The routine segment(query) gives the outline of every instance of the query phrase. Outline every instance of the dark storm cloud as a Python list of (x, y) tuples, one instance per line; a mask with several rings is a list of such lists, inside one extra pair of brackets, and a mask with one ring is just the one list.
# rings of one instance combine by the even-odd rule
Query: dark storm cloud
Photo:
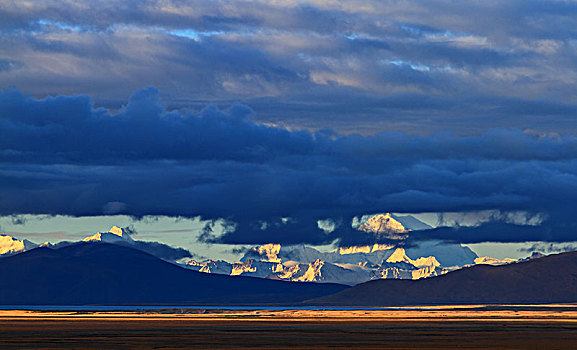
[(416, 231), (411, 235), (413, 240), (428, 239), (436, 239), (448, 241), (455, 241), (461, 243), (504, 242), (550, 241), (559, 242), (573, 241), (577, 239), (576, 226), (565, 222), (556, 222), (557, 219), (563, 220), (563, 218), (555, 218), (555, 220), (550, 219), (541, 225), (519, 225), (511, 223), (501, 222), (497, 222), (485, 223), (478, 226), (470, 227), (443, 227), (422, 231)]
[[(288, 2), (250, 1), (52, 1), (19, 2), (0, 0), (0, 147), (0, 215), (27, 213), (81, 215), (107, 214), (193, 216), (230, 222), (229, 231), (223, 234), (208, 225), (201, 239), (206, 242), (245, 243), (277, 242), (350, 243), (375, 237), (360, 237), (349, 225), (354, 217), (375, 212), (456, 212), (496, 210), (504, 214), (474, 227), (442, 228), (422, 232), (418, 238), (433, 237), (464, 242), (541, 240), (555, 242), (569, 241), (575, 232), (573, 203), (577, 197), (577, 144), (575, 120), (577, 109), (577, 3), (533, 0), (458, 2), (445, 0), (417, 1)], [(535, 226), (511, 220), (506, 214), (521, 211), (544, 218)], [(329, 233), (317, 227), (317, 220), (334, 220), (336, 229)]]
[[(577, 199), (577, 137), (533, 134), (514, 130), (494, 129), (477, 136), (455, 136), (450, 133), (432, 134), (428, 136), (409, 135), (401, 132), (388, 132), (367, 136), (356, 134), (342, 135), (330, 130), (322, 130), (314, 133), (255, 123), (249, 118), (253, 112), (249, 107), (236, 104), (225, 110), (210, 106), (199, 112), (163, 109), (155, 88), (147, 88), (136, 92), (118, 114), (94, 106), (87, 96), (61, 96), (37, 100), (14, 90), (3, 91), (0, 95), (0, 215), (35, 214), (91, 215), (124, 214), (140, 217), (148, 215), (197, 216), (212, 220), (224, 219), (228, 224), (224, 234), (208, 225), (200, 240), (211, 243), (325, 243), (339, 240), (343, 244), (374, 241), (375, 237), (362, 237), (350, 226), (354, 217), (385, 211), (403, 213), (496, 210), (503, 214), (475, 227), (441, 228), (421, 232), (416, 239), (437, 238), (464, 242), (540, 240), (554, 242), (573, 241), (577, 232), (573, 202)], [(534, 223), (520, 222), (510, 216), (517, 212), (525, 212), (543, 218)], [(335, 230), (328, 232), (318, 227), (317, 220), (334, 221)]]
[[(544, 133), (552, 132), (576, 134), (575, 124), (568, 120), (575, 116), (577, 46), (574, 39), (577, 35), (577, 6), (574, 2), (537, 0), (464, 2), (441, 0), (423, 2), (409, 1), (296, 2), (242, 1), (51, 1), (19, 2), (0, 0), (0, 88), (15, 86), (36, 97), (64, 94), (87, 94), (94, 97), (97, 105), (118, 108), (134, 90), (151, 85), (159, 87), (167, 104), (173, 107), (203, 106), (207, 103), (226, 104), (237, 101), (250, 105), (257, 112), (254, 117), (259, 121), (318, 130), (328, 126), (345, 133), (396, 130), (412, 133), (451, 130), (460, 134), (478, 134), (492, 128), (522, 127)], [(407, 103), (400, 103), (406, 96), (410, 96)]]

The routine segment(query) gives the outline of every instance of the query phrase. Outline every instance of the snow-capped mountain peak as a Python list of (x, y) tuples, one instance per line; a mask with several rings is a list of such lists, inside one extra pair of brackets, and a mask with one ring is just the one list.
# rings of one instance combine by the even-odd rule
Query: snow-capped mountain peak
[(433, 256), (428, 256), (430, 257), (421, 257), (415, 260), (413, 260), (413, 265), (417, 267), (417, 268), (428, 267), (440, 267), (441, 265), (437, 259)]
[(394, 252), (387, 258), (385, 262), (390, 264), (399, 263), (406, 263), (411, 265), (416, 268), (433, 267), (439, 267), (442, 265), (438, 261), (434, 256), (424, 257), (420, 257), (415, 260), (410, 258), (406, 253), (405, 248), (396, 248)]
[(266, 244), (252, 249), (256, 249), (258, 253), (262, 257), (262, 261), (275, 262), (279, 262), (282, 260), (278, 257), (281, 248), (281, 244)]
[(0, 255), (5, 255), (17, 253), (32, 249), (38, 246), (37, 245), (27, 240), (19, 240), (9, 235), (1, 234), (0, 237)]
[(87, 237), (82, 241), (86, 242), (90, 242), (99, 241), (111, 243), (122, 241), (133, 243), (133, 240), (127, 232), (123, 229), (117, 226), (113, 226), (108, 232), (99, 232), (93, 235)]
[(113, 226), (109, 231), (109, 232), (121, 237), (123, 236), (124, 232), (125, 231), (121, 228), (117, 226)]
[(380, 214), (372, 216), (358, 227), (358, 230), (361, 231), (374, 234), (379, 237), (385, 237), (391, 239), (406, 239), (408, 230), (398, 221), (392, 217), (390, 213)]
[(492, 258), (494, 257), (482, 256), (484, 257), (479, 257), (474, 260), (474, 264), (478, 265), (480, 264), (497, 266), (500, 265), (504, 265), (516, 262), (518, 261), (517, 259), (513, 259), (509, 258), (502, 259)]
[(315, 260), (315, 261), (309, 264), (309, 268), (306, 271), (303, 276), (302, 276), (297, 280), (302, 281), (308, 281), (306, 282), (317, 281), (322, 280), (323, 275), (322, 274), (322, 269), (325, 264), (325, 262), (321, 260)]
[(387, 263), (398, 263), (402, 262), (407, 263), (413, 265), (413, 260), (411, 259), (407, 256), (404, 248), (397, 248), (386, 260)]

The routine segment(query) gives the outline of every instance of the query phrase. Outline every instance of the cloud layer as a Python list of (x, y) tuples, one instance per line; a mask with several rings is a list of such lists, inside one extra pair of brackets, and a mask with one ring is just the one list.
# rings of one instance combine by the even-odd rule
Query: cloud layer
[[(207, 1), (65, 1), (45, 0), (30, 2), (0, 1), (0, 214), (131, 215), (201, 216), (225, 224), (225, 234), (208, 225), (200, 238), (206, 242), (243, 243), (326, 243), (337, 239), (344, 244), (374, 239), (360, 236), (349, 226), (354, 217), (386, 211), (401, 213), (430, 212), (493, 213), (476, 227), (441, 227), (415, 234), (416, 239), (437, 238), (469, 243), (489, 241), (519, 242), (524, 241), (568, 242), (577, 240), (574, 203), (577, 198), (577, 68), (577, 2), (531, 0), (458, 2), (446, 0), (417, 1)], [(319, 229), (319, 219), (335, 230)]]
[[(577, 196), (577, 136), (537, 135), (517, 130), (495, 129), (475, 136), (458, 136), (448, 133), (435, 133), (424, 136), (389, 131), (368, 136), (356, 134), (343, 135), (327, 129), (315, 132), (288, 129), (253, 122), (251, 108), (236, 104), (225, 110), (210, 105), (199, 112), (163, 109), (155, 87), (136, 91), (118, 113), (95, 107), (88, 96), (60, 96), (37, 100), (14, 89), (0, 92), (0, 215), (25, 214), (100, 215), (126, 214), (135, 216), (154, 215), (181, 216), (228, 220), (228, 231), (222, 234), (208, 228), (200, 238), (207, 242), (234, 243), (327, 243), (339, 238), (343, 244), (373, 238), (360, 236), (350, 226), (351, 219), (367, 214), (387, 211), (401, 213), (491, 211), (495, 214), (476, 228), (440, 228), (422, 232), (418, 239), (439, 238), (464, 242), (575, 241), (577, 229), (574, 219)], [(331, 233), (320, 228), (317, 220), (331, 220), (336, 228)]]
[(159, 88), (170, 107), (204, 107), (207, 102), (221, 104), (237, 101), (251, 105), (259, 121), (316, 129), (328, 127), (347, 133), (392, 130), (423, 134), (433, 131), (451, 130), (460, 134), (477, 134), (489, 129), (519, 127), (541, 132), (576, 133), (574, 118), (577, 111), (577, 47), (576, 40), (577, 4), (572, 1), (515, 0), (506, 2), (493, 0), (456, 2), (447, 0), (418, 1), (261, 1), (178, 1), (174, 0), (128, 1), (65, 1), (43, 0), (28, 2), (0, 0), (0, 87), (16, 86), (38, 98), (62, 94), (89, 94), (101, 106), (117, 108), (137, 89), (151, 85)]

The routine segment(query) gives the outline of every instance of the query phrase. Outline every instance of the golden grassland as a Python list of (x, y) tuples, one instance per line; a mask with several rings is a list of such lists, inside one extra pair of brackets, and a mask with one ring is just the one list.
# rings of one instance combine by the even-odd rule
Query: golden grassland
[(558, 304), (558, 305), (440, 306), (413, 308), (336, 310), (268, 309), (253, 310), (209, 309), (176, 309), (121, 311), (36, 311), (18, 310), (0, 311), (0, 348), (38, 349), (43, 348), (110, 348), (163, 348), (167, 349), (188, 348), (233, 348), (237, 349), (256, 348), (300, 349), (337, 348), (432, 349), (466, 348), (487, 349), (577, 349), (577, 304)]
[(0, 320), (38, 320), (42, 319), (53, 320), (111, 319), (126, 320), (168, 320), (234, 321), (238, 320), (251, 321), (333, 321), (337, 322), (346, 321), (380, 321), (405, 320), (482, 321), (539, 322), (543, 321), (558, 322), (577, 322), (577, 304), (550, 304), (546, 305), (454, 305), (387, 308), (357, 309), (324, 309), (320, 308), (315, 310), (291, 309), (261, 309), (257, 310), (249, 309), (205, 309), (201, 307), (192, 309), (186, 308), (169, 308), (157, 310), (147, 310), (144, 306), (142, 310), (126, 311), (68, 311), (0, 310)]

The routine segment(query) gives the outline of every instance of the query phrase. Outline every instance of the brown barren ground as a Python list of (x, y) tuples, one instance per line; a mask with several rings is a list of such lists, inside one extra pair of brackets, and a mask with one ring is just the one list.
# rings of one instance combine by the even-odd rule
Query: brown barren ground
[(178, 348), (225, 348), (229, 349), (262, 348), (286, 349), (299, 348), (348, 348), (429, 349), (473, 348), (478, 349), (577, 349), (577, 305), (550, 305), (546, 306), (499, 306), (433, 307), (416, 310), (412, 309), (384, 310), (207, 310), (197, 309), (189, 310), (171, 309), (156, 311), (115, 312), (71, 311), (0, 311), (0, 349), (76, 348), (80, 349), (151, 348), (173, 349)]

